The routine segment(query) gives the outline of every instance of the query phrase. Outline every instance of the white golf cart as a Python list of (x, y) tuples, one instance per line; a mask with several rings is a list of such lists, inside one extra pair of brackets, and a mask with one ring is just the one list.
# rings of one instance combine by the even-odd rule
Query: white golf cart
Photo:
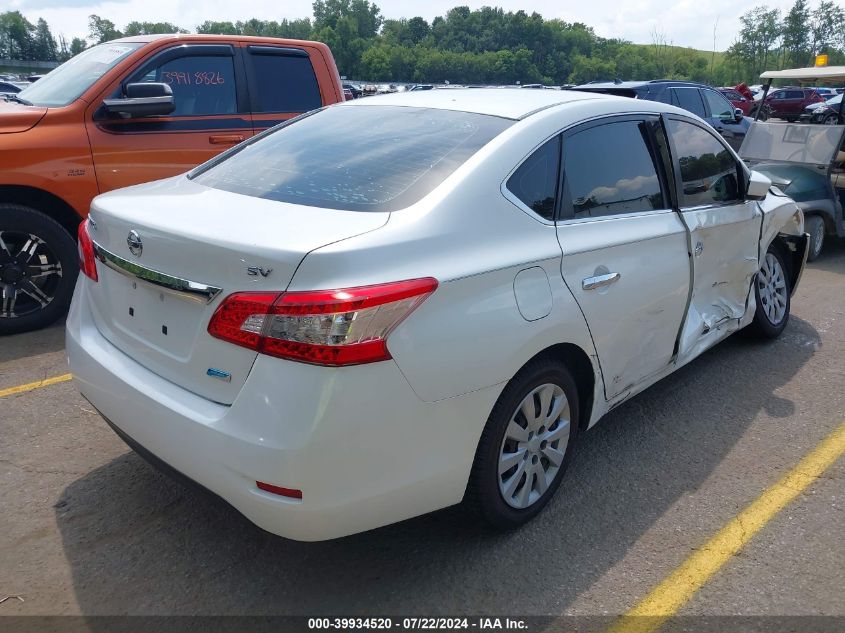
[[(788, 123), (754, 120), (738, 153), (752, 168), (765, 174), (787, 195), (794, 199), (804, 212), (806, 232), (811, 236), (807, 260), (812, 261), (820, 255), (826, 235), (845, 237), (845, 220), (843, 213), (845, 198), (845, 121), (842, 102), (839, 103), (837, 125), (819, 125), (803, 123)], [(764, 100), (773, 80), (779, 80), (800, 83), (832, 83), (840, 86), (845, 84), (845, 66), (836, 66), (767, 71), (760, 75), (766, 82), (763, 93)]]

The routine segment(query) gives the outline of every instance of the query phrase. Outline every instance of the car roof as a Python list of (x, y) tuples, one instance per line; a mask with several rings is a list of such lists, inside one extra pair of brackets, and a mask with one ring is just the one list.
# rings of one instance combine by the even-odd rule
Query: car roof
[(700, 83), (682, 80), (660, 79), (655, 80), (623, 81), (616, 82), (612, 81), (597, 81), (579, 85), (573, 88), (577, 90), (586, 89), (633, 89), (646, 86), (659, 85), (664, 85), (678, 87), (687, 87), (710, 88), (712, 87)]
[(200, 34), (192, 33), (180, 34), (182, 33), (172, 34), (154, 34), (131, 36), (124, 37), (119, 39), (111, 40), (107, 43), (148, 43), (163, 40), (184, 40), (197, 41), (208, 40), (216, 42), (225, 41), (238, 42), (236, 41), (274, 42), (299, 43), (313, 45), (315, 42), (294, 39), (292, 38), (281, 38), (266, 36), (226, 35)]
[[(409, 91), (387, 95), (381, 95), (342, 103), (338, 107), (361, 107), (369, 105), (386, 105), (451, 110), (496, 116), (511, 119), (522, 119), (534, 113), (556, 105), (591, 100), (618, 99), (621, 104), (628, 104), (632, 100), (602, 94), (571, 91), (537, 90), (521, 90), (502, 88), (461, 88), (463, 89)], [(627, 105), (621, 105), (623, 112), (628, 110)]]

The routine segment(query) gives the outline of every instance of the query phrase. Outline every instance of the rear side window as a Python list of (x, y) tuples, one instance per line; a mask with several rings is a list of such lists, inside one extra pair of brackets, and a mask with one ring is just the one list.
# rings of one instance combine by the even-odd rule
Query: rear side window
[(560, 137), (556, 136), (538, 149), (526, 160), (520, 166), (507, 181), (506, 188), (528, 207), (547, 220), (553, 221), (559, 178), (560, 148)]
[(229, 56), (207, 56), (200, 55), (180, 57), (166, 62), (149, 70), (139, 82), (159, 82), (168, 84), (173, 92), (175, 109), (171, 116), (194, 116), (231, 114), (237, 111), (233, 58)]
[(189, 174), (199, 184), (244, 195), (308, 206), (359, 211), (394, 211), (411, 205), (430, 192), (488, 142), (512, 124), (512, 120), (491, 116), (447, 110), (389, 106), (342, 105), (320, 110), (279, 127), (239, 146), (220, 160), (212, 160)]
[(690, 207), (710, 205), (718, 205), (740, 200), (738, 173), (738, 166), (732, 154), (717, 138), (702, 128), (683, 121), (669, 120), (666, 125), (673, 141), (680, 165), (682, 185), (682, 207)]
[(660, 182), (648, 145), (648, 122), (622, 121), (599, 125), (576, 133), (565, 138), (563, 148), (565, 181), (574, 218), (594, 217), (648, 211), (665, 208)]
[(805, 99), (805, 92), (801, 90), (792, 90), (787, 92), (785, 98), (790, 99)]
[(322, 107), (322, 102), (319, 87), (310, 58), (303, 50), (301, 54), (274, 54), (271, 47), (260, 47), (267, 52), (257, 52), (251, 49), (249, 57), (253, 66), (251, 90), (253, 97), (255, 112), (266, 113), (299, 113)]
[(704, 106), (700, 94), (700, 90), (696, 88), (673, 88), (673, 103), (678, 106), (703, 118), (706, 117)]

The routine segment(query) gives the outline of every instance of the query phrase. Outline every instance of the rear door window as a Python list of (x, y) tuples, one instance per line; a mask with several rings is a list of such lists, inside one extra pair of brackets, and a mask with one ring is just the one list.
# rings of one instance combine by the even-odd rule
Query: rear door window
[(248, 46), (246, 58), (250, 66), (250, 91), (253, 103), (253, 113), (300, 113), (321, 107), (322, 103), (319, 86), (310, 57), (305, 49), (265, 46)]
[(649, 142), (649, 122), (630, 120), (600, 124), (566, 136), (563, 144), (565, 190), (567, 194), (567, 212), (575, 218), (595, 217), (667, 209)]
[(673, 94), (674, 98), (673, 102), (680, 107), (697, 115), (703, 118), (707, 116), (705, 110), (700, 94), (700, 90), (696, 88), (673, 88)]
[(554, 219), (555, 204), (559, 179), (560, 147), (560, 137), (556, 136), (538, 149), (520, 165), (507, 182), (506, 188), (524, 204), (542, 217), (550, 221)]

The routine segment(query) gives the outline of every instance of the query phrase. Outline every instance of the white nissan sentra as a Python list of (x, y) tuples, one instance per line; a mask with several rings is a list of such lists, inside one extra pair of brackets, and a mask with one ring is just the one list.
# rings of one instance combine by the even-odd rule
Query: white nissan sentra
[(802, 272), (807, 246), (801, 211), (763, 176), (748, 170), (718, 134), (700, 119), (671, 105), (570, 91), (438, 90), (368, 98), (319, 110), (247, 142), (182, 176), (98, 196), (79, 232), (82, 269), (67, 324), (67, 352), (77, 386), (120, 436), (147, 459), (166, 465), (214, 492), (262, 528), (293, 539), (318, 541), (367, 530), (464, 501), (497, 527), (515, 527), (536, 515), (555, 493), (580, 434), (618, 405), (742, 328), (765, 337), (778, 337), (788, 322), (791, 296)]

